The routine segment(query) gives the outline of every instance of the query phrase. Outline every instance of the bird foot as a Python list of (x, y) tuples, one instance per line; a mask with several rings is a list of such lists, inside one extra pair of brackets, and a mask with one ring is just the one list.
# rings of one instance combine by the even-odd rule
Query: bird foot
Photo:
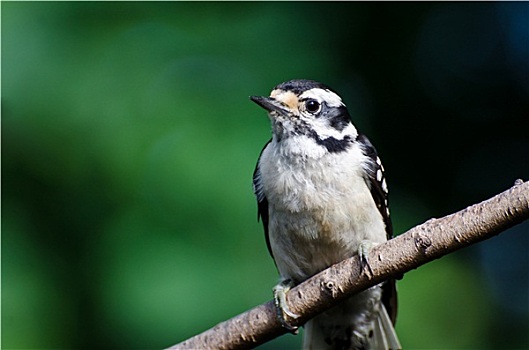
[(369, 259), (368, 258), (369, 254), (373, 247), (374, 247), (378, 244), (369, 240), (362, 240), (358, 248), (358, 253), (360, 260), (361, 265), (362, 267), (362, 271), (365, 271), (368, 275), (373, 276), (373, 271), (369, 263)]
[(286, 294), (293, 286), (294, 288), (294, 283), (289, 279), (282, 281), (273, 288), (274, 297), (274, 301), (276, 309), (276, 313), (279, 320), (283, 327), (293, 334), (297, 334), (298, 330), (298, 327), (292, 325), (287, 321), (287, 317), (295, 320), (300, 316), (290, 310), (287, 304), (286, 298)]

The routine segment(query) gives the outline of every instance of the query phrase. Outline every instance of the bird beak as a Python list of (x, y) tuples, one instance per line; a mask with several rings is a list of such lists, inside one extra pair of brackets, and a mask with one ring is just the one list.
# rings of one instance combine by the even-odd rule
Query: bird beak
[(269, 112), (276, 112), (282, 115), (287, 115), (290, 113), (286, 106), (277, 100), (271, 97), (253, 96), (251, 96), (250, 99), (257, 104)]

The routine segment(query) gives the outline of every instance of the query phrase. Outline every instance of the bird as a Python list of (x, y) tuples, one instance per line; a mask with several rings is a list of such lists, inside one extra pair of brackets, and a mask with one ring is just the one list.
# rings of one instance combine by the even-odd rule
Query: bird
[[(258, 216), (264, 227), (266, 243), (280, 276), (280, 281), (273, 289), (276, 310), (282, 325), (294, 333), (298, 331), (288, 320), (300, 317), (290, 310), (286, 302), (286, 293), (293, 287), (330, 266), (355, 255), (368, 265), (367, 255), (372, 247), (392, 238), (393, 233), (388, 204), (388, 190), (384, 170), (376, 149), (365, 135), (358, 132), (342, 99), (335, 90), (324, 84), (313, 80), (293, 79), (275, 86), (269, 96), (250, 96), (251, 100), (266, 110), (271, 123), (272, 136), (261, 151), (253, 175), (253, 191), (257, 200)], [(397, 310), (396, 280), (391, 279), (348, 298), (339, 304), (308, 321), (304, 326), (303, 349), (402, 349), (394, 327)]]

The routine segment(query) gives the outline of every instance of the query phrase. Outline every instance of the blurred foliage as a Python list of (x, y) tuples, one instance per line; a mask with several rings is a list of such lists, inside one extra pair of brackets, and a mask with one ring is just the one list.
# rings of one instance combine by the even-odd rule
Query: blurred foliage
[[(440, 217), (505, 190), (518, 178), (529, 179), (529, 7), (527, 3), (368, 3), (2, 2), (2, 348), (162, 348), (180, 341), (271, 298), (277, 274), (266, 249), (251, 188), (251, 175), (260, 150), (271, 135), (266, 114), (247, 99), (249, 95), (266, 94), (278, 83), (295, 77), (324, 81), (342, 94), (358, 127), (370, 137), (384, 160), (390, 182), (393, 219), (398, 234), (432, 217)], [(528, 265), (528, 223), (503, 235), (410, 272), (399, 284), (400, 308), (397, 326), (404, 348), (529, 348)], [(261, 347), (266, 349), (298, 347), (302, 337), (287, 335)]]

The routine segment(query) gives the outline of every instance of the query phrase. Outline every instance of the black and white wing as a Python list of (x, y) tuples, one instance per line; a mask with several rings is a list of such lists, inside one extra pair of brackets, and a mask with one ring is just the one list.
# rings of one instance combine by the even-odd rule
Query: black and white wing
[[(369, 168), (367, 170), (367, 179), (373, 199), (384, 221), (388, 240), (393, 237), (393, 230), (388, 203), (388, 190), (383, 166), (376, 150), (369, 140), (365, 135), (360, 134), (356, 140), (362, 144), (364, 150), (364, 154), (368, 156), (370, 160)], [(394, 278), (386, 281), (382, 287), (383, 291), (382, 299), (392, 323), (395, 324), (397, 312), (397, 292)]]
[(259, 166), (260, 159), (262, 154), (264, 150), (269, 144), (272, 141), (270, 140), (264, 147), (259, 156), (253, 175), (253, 190), (257, 200), (258, 208), (258, 221), (260, 218), (263, 225), (265, 235), (266, 243), (270, 254), (274, 259), (271, 247), (268, 228), (269, 214), (268, 201), (263, 191), (262, 181)]
[(362, 144), (364, 150), (364, 154), (368, 156), (370, 160), (369, 168), (367, 169), (368, 181), (372, 196), (379, 211), (383, 218), (386, 227), (387, 239), (391, 239), (393, 236), (393, 230), (388, 203), (388, 190), (383, 166), (376, 150), (369, 140), (364, 134), (359, 134), (357, 140), (358, 142)]

